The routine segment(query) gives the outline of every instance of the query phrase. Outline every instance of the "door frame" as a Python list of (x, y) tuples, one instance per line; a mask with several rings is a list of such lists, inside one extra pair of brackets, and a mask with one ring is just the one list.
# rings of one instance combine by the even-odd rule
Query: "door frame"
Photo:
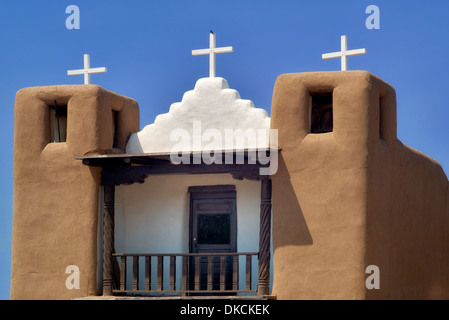
[(220, 245), (210, 245), (210, 247), (206, 249), (209, 252), (237, 252), (237, 201), (235, 185), (216, 185), (212, 186), (193, 186), (188, 188), (188, 192), (190, 193), (189, 226), (189, 253), (196, 253), (195, 244), (193, 240), (194, 230), (194, 206), (198, 201), (202, 201), (206, 202), (215, 200), (219, 203), (223, 203), (230, 202), (232, 212), (231, 215), (230, 245), (229, 249), (225, 249)]
[[(234, 185), (215, 185), (213, 186), (197, 186), (189, 187), (188, 191), (190, 194), (189, 231), (189, 253), (198, 253), (198, 249), (194, 240), (194, 235), (197, 230), (194, 226), (198, 227), (198, 222), (193, 219), (197, 218), (198, 211), (195, 215), (195, 206), (199, 204), (212, 204), (211, 209), (203, 210), (207, 212), (220, 214), (228, 209), (220, 209), (220, 204), (227, 206), (230, 210), (230, 245), (214, 244), (203, 245), (201, 253), (230, 253), (237, 252), (237, 204), (236, 189)], [(193, 289), (194, 281), (193, 273), (195, 269), (195, 261), (192, 256), (189, 263), (189, 287)], [(231, 278), (233, 265), (232, 262), (227, 260), (226, 265), (226, 272), (227, 286), (232, 285)], [(213, 286), (220, 285), (216, 278), (213, 282)], [(200, 274), (207, 270), (200, 266)], [(203, 277), (200, 275), (200, 285), (206, 285), (201, 279)], [(215, 260), (213, 269), (220, 265)], [(197, 295), (208, 295), (211, 293), (205, 293)], [(214, 274), (217, 275), (217, 271), (213, 271)], [(201, 260), (200, 264), (206, 263)]]

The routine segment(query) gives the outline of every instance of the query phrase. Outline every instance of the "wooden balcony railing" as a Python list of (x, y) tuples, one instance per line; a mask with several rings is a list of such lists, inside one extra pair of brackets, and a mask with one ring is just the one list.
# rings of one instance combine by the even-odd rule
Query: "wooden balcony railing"
[[(210, 253), (188, 254), (125, 254), (117, 253), (112, 255), (120, 267), (120, 276), (113, 293), (118, 294), (169, 294), (186, 295), (224, 293), (228, 294), (257, 292), (257, 288), (252, 283), (253, 279), (257, 279), (257, 270), (254, 278), (253, 273), (253, 265), (257, 266), (258, 263), (253, 261), (258, 259), (258, 252), (248, 253)], [(239, 283), (239, 275), (244, 275), (245, 279)]]

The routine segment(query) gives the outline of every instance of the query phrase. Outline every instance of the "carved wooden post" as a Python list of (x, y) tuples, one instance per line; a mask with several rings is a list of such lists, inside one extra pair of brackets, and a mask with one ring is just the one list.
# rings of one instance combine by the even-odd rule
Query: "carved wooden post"
[(261, 194), (260, 217), (260, 229), (259, 252), (259, 262), (258, 285), (258, 295), (269, 295), (270, 266), (271, 236), (271, 220), (272, 198), (272, 186), (271, 179), (267, 178), (263, 178), (261, 182)]
[(115, 185), (104, 185), (104, 207), (103, 214), (104, 212), (103, 221), (103, 296), (109, 296), (113, 294), (113, 256), (112, 256), (114, 248), (114, 219)]

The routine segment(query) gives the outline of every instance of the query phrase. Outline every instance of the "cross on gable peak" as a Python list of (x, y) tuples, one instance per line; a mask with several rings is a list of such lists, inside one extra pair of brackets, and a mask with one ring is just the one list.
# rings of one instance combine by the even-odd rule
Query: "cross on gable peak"
[(210, 31), (210, 44), (209, 49), (206, 49), (192, 50), (192, 55), (196, 56), (197, 55), (209, 55), (210, 58), (209, 75), (210, 78), (214, 78), (216, 75), (216, 57), (215, 57), (217, 53), (229, 53), (234, 51), (233, 46), (227, 47), (216, 48), (216, 37), (215, 33), (211, 30)]

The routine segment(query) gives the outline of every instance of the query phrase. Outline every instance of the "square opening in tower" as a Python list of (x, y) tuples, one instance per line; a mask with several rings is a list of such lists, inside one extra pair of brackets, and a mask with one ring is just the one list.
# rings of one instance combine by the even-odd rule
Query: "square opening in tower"
[(319, 92), (310, 92), (311, 98), (310, 121), (310, 133), (315, 134), (325, 133), (333, 131), (333, 91), (321, 91)]

